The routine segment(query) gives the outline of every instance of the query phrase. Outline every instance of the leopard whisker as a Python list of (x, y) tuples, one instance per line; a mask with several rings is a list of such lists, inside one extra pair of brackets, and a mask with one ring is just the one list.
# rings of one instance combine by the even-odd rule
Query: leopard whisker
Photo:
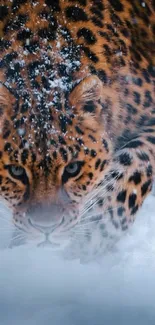
[[(94, 223), (95, 224), (96, 222), (96, 224), (100, 222), (102, 220), (93, 220), (89, 222), (88, 222), (83, 225), (82, 224), (80, 228), (80, 225), (78, 228), (80, 229), (81, 228), (82, 229), (87, 226)], [(76, 228), (75, 227), (75, 229), (76, 229)]]
[[(104, 212), (104, 216), (105, 218), (108, 212), (109, 212), (109, 209), (106, 209)], [(82, 221), (86, 220), (91, 218), (91, 216), (87, 216), (83, 218)], [(112, 211), (114, 211), (118, 209), (118, 207), (114, 207), (110, 209)], [(96, 211), (98, 212), (95, 214), (100, 215), (103, 213), (98, 211)], [(92, 218), (94, 215), (93, 213)]]
[(15, 240), (16, 239), (25, 239), (27, 237), (23, 235), (25, 234), (19, 234), (15, 236), (12, 236), (11, 241)]
[[(107, 186), (115, 184), (114, 183), (116, 179), (117, 181), (118, 176), (114, 178), (110, 181), (106, 183), (105, 184), (102, 188), (101, 186), (100, 189), (96, 191), (93, 191), (93, 195), (92, 193), (91, 198), (88, 194), (87, 199), (88, 203), (90, 200), (94, 200), (92, 199), (107, 187)], [(90, 206), (85, 208), (81, 211), (81, 215), (82, 217), (84, 213), (85, 215), (86, 211), (88, 211), (90, 208)], [(91, 203), (91, 208), (94, 207), (99, 199), (98, 196), (95, 201), (94, 201), (92, 205)], [(101, 198), (104, 196), (106, 195), (104, 194), (110, 193), (107, 190), (106, 191), (102, 193), (102, 197)], [(86, 204), (87, 206), (87, 203)]]
[(88, 231), (88, 229), (83, 229), (86, 231), (75, 231), (77, 230), (71, 232), (74, 234), (81, 235), (85, 235)]

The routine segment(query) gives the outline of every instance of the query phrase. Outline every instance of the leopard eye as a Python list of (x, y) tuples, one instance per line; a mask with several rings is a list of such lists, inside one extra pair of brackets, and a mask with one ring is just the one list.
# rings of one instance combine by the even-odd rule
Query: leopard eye
[(9, 171), (11, 175), (11, 176), (18, 177), (23, 176), (25, 172), (24, 168), (20, 167), (21, 166), (10, 165), (9, 167)]
[(82, 161), (78, 161), (70, 163), (65, 167), (64, 172), (62, 178), (62, 182), (65, 183), (67, 182), (69, 178), (74, 177), (75, 177), (80, 173), (81, 169), (84, 164), (84, 162)]
[(70, 163), (65, 169), (67, 172), (68, 173), (72, 175), (76, 173), (78, 170), (79, 168), (80, 170), (80, 167), (78, 163), (79, 162), (74, 162), (76, 163)]
[(19, 180), (20, 181), (24, 184), (27, 185), (25, 184), (29, 184), (29, 180), (26, 172), (24, 168), (20, 166), (14, 165), (6, 165), (5, 168), (7, 169), (11, 176), (12, 177)]

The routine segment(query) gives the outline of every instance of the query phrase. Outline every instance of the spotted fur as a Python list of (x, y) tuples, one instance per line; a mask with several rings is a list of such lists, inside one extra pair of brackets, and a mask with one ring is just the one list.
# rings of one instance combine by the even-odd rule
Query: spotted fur
[(12, 0), (1, 0), (0, 13), (0, 161), (0, 194), (13, 209), (14, 221), (17, 227), (30, 233), (43, 233), (47, 236), (57, 237), (75, 228), (76, 224), (96, 217), (102, 234), (105, 220), (110, 220), (112, 227), (118, 230), (126, 230), (151, 189), (155, 167), (155, 61), (155, 5), (153, 0), (52, 0)]

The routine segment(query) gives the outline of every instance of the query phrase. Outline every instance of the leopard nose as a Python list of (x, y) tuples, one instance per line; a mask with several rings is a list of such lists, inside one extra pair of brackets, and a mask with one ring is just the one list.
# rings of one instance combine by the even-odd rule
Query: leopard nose
[(63, 217), (63, 209), (61, 206), (56, 204), (53, 204), (49, 206), (41, 205), (37, 205), (30, 208), (27, 213), (28, 219), (32, 226), (39, 228), (37, 229), (42, 229), (42, 231), (46, 231), (49, 229), (53, 229), (59, 224)]
[(28, 220), (29, 225), (38, 230), (46, 235), (48, 235), (52, 233), (55, 229), (62, 225), (64, 221), (64, 216), (61, 221), (59, 223), (51, 225), (46, 226), (40, 225), (37, 223), (32, 222), (32, 221), (29, 217)]

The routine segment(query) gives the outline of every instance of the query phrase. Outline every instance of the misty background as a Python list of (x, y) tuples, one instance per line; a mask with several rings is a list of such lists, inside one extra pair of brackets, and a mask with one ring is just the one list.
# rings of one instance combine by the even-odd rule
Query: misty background
[(2, 206), (0, 208), (0, 325), (102, 325), (132, 325), (136, 324), (145, 325), (155, 325), (155, 198), (151, 194), (146, 200), (140, 212), (138, 213), (136, 221), (126, 236), (119, 241), (114, 251), (108, 252), (99, 260), (94, 260), (85, 264), (81, 263), (79, 259), (71, 260), (67, 260), (63, 258), (49, 248), (40, 248), (25, 246), (21, 246), (10, 249), (8, 248), (11, 235), (11, 229), (6, 231), (5, 222), (11, 218), (10, 212)]

